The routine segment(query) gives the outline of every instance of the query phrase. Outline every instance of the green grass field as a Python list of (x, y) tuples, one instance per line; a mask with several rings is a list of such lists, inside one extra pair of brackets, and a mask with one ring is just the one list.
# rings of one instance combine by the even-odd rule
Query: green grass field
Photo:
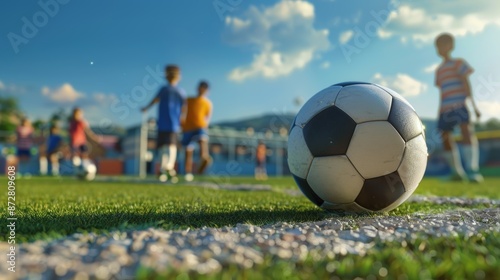
[[(16, 214), (19, 221), (16, 231), (18, 241), (27, 242), (43, 239), (48, 240), (79, 232), (91, 232), (104, 233), (118, 229), (134, 229), (152, 227), (171, 229), (226, 226), (241, 223), (260, 225), (278, 222), (291, 222), (312, 221), (335, 217), (339, 214), (325, 212), (315, 206), (302, 195), (289, 195), (287, 189), (298, 190), (291, 178), (272, 178), (264, 184), (271, 185), (272, 191), (246, 191), (218, 190), (182, 185), (170, 185), (130, 183), (125, 180), (118, 182), (97, 182), (83, 183), (70, 178), (36, 178), (20, 179), (16, 181)], [(426, 273), (433, 277), (452, 266), (457, 265), (457, 253), (459, 260), (475, 259), (475, 267), (465, 266), (457, 268), (459, 278), (470, 276), (472, 269), (496, 266), (493, 270), (486, 270), (486, 276), (500, 277), (500, 235), (496, 233), (487, 233), (481, 237), (471, 237), (472, 242), (465, 241), (460, 236), (454, 239), (416, 240), (416, 244), (409, 244), (418, 248), (418, 242), (427, 242), (435, 251), (433, 256), (417, 251), (409, 255), (407, 250), (397, 244), (380, 246), (378, 252), (370, 257), (357, 257), (332, 260), (309, 260), (299, 266), (270, 260), (254, 270), (245, 272), (248, 279), (280, 272), (289, 273), (291, 278), (301, 279), (319, 267), (335, 262), (337, 272), (348, 278), (353, 276), (353, 271), (370, 271), (375, 262), (387, 265), (397, 260), (396, 273), (418, 276), (421, 271), (415, 266), (432, 266)], [(489, 177), (483, 184), (461, 184), (445, 182), (438, 179), (424, 179), (415, 193), (428, 196), (480, 197), (500, 199), (500, 178)], [(429, 203), (407, 203), (392, 212), (378, 215), (410, 215), (414, 213), (432, 213), (455, 209), (455, 205), (437, 205)], [(251, 178), (236, 177), (226, 183), (239, 184), (258, 184)], [(6, 191), (2, 191), (0, 197), (2, 209), (6, 209)], [(0, 227), (1, 239), (5, 241), (7, 234), (7, 227)], [(5, 221), (8, 211), (0, 211), (0, 219)], [(7, 189), (7, 178), (1, 178), (0, 183)], [(237, 268), (227, 268), (227, 275)], [(212, 276), (218, 278), (225, 275)]]

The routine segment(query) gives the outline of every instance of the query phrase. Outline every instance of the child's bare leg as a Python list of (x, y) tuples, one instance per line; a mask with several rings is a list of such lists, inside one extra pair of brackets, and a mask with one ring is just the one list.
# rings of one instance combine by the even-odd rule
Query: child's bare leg
[(193, 149), (187, 147), (185, 153), (185, 174), (192, 174), (193, 156)]
[(208, 148), (208, 141), (204, 140), (200, 140), (199, 142), (200, 150), (200, 162), (198, 170), (198, 174), (203, 174), (206, 169), (210, 163), (210, 158)]
[[(465, 180), (466, 176), (463, 169), (458, 148), (455, 143), (450, 132), (446, 131), (442, 131), (442, 138), (444, 151), (444, 155), (449, 165), (452, 170), (453, 176), (459, 175), (457, 176)], [(456, 178), (451, 178), (454, 179)]]
[(59, 156), (55, 153), (51, 155), (50, 154), (51, 167), (51, 171), (53, 176), (59, 176)]
[(187, 145), (185, 152), (185, 164), (184, 168), (185, 174), (185, 180), (189, 182), (192, 181), (193, 181), (194, 177), (192, 173), (193, 159), (193, 157), (194, 149), (188, 146)]
[(452, 149), (452, 144), (449, 142), (453, 140), (451, 139), (450, 138), (450, 133), (448, 132), (442, 132), (441, 138), (442, 138), (443, 149), (446, 151), (451, 151)]

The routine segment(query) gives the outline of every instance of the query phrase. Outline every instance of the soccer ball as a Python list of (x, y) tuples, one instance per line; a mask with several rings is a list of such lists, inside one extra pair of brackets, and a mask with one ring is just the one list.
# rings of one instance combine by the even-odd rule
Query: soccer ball
[(333, 85), (319, 92), (306, 102), (297, 115), (290, 129), (288, 143), (288, 165), (298, 186), (307, 198), (323, 209), (362, 212), (367, 211), (382, 212), (389, 211), (397, 207), (407, 199), (414, 191), (423, 177), (427, 161), (427, 147), (422, 123), (412, 106), (401, 96), (392, 90), (376, 84), (357, 82), (347, 82)]
[(86, 161), (84, 160), (82, 165), (77, 175), (79, 179), (89, 181), (91, 181), (95, 179), (97, 171), (97, 168), (95, 164), (90, 161)]

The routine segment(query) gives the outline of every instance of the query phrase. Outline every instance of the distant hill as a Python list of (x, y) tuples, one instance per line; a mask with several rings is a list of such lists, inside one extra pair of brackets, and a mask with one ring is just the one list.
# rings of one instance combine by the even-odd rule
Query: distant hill
[(120, 137), (125, 135), (126, 133), (126, 129), (122, 127), (113, 125), (111, 126), (103, 126), (105, 127), (97, 126), (93, 126), (92, 125), (91, 130), (97, 134), (102, 135), (111, 135)]
[(285, 127), (283, 128), (289, 129), (295, 117), (295, 114), (268, 114), (259, 116), (233, 121), (224, 121), (212, 124), (212, 127), (221, 127), (230, 128), (238, 130), (245, 130), (251, 126), (255, 131), (265, 132), (264, 131), (270, 130), (274, 132), (279, 132), (280, 128)]
[[(295, 114), (264, 114), (266, 115), (251, 117), (247, 118), (233, 121), (223, 121), (212, 124), (211, 127), (219, 127), (230, 128), (238, 130), (245, 130), (250, 127), (251, 127), (256, 131), (264, 132), (270, 129), (274, 132), (279, 132), (279, 129), (283, 127), (289, 129), (295, 117)], [(421, 119), (428, 133), (432, 131), (434, 134), (437, 130), (437, 121), (432, 119)]]

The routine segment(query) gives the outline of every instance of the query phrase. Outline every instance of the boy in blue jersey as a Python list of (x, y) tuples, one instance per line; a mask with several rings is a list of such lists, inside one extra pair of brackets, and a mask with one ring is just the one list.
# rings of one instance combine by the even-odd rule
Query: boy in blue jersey
[(50, 133), (47, 139), (46, 144), (46, 155), (40, 158), (40, 171), (41, 175), (46, 175), (48, 172), (48, 159), (51, 163), (51, 172), (53, 176), (59, 176), (59, 165), (60, 155), (61, 151), (60, 150), (63, 143), (62, 135), (61, 137), (60, 133), (60, 129), (57, 125), (53, 124), (50, 128)]
[(168, 84), (162, 87), (154, 99), (145, 107), (141, 109), (144, 113), (154, 104), (159, 103), (157, 126), (158, 131), (157, 138), (157, 151), (160, 157), (160, 180), (164, 182), (170, 177), (172, 181), (176, 181), (176, 176), (175, 165), (177, 153), (177, 134), (180, 130), (180, 121), (182, 113), (184, 109), (185, 99), (185, 91), (177, 86), (181, 78), (180, 68), (176, 65), (167, 65), (165, 69), (165, 73)]

